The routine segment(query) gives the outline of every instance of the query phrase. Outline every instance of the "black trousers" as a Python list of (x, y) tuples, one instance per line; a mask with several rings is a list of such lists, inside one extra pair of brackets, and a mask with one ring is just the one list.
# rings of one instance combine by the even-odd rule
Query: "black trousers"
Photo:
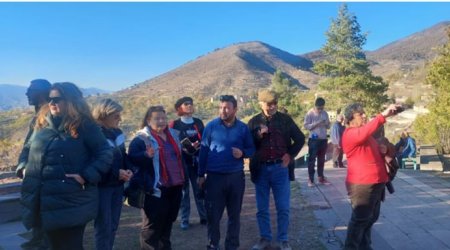
[(171, 250), (172, 248), (170, 239), (173, 222), (176, 220), (180, 206), (182, 194), (182, 185), (166, 188), (161, 188), (161, 196), (160, 198), (150, 195), (146, 195), (143, 209), (141, 209), (142, 221), (140, 240), (141, 250)]
[(384, 200), (384, 195), (385, 185), (384, 183), (364, 185), (347, 183), (347, 188), (350, 199), (351, 199), (352, 213), (348, 226), (346, 239), (344, 249), (347, 250), (371, 250), (371, 229), (374, 223), (378, 220), (380, 212), (381, 201)]
[(344, 168), (343, 159), (343, 152), (342, 148), (338, 147), (338, 145), (334, 144), (333, 145), (333, 154), (332, 158), (333, 162), (333, 167), (336, 168)]
[(22, 244), (21, 243), (21, 248), (25, 250), (32, 249), (36, 249), (45, 250), (49, 249), (49, 245), (47, 237), (44, 231), (41, 227), (33, 227), (31, 231), (32, 233), (32, 238), (28, 241)]
[(317, 158), (317, 168), (318, 176), (320, 177), (324, 177), (324, 173), (323, 175), (324, 170), (325, 158), (327, 150), (327, 140), (325, 139), (311, 139), (311, 137), (308, 141), (308, 149), (309, 147), (308, 154), (309, 154), (308, 161), (308, 168), (309, 178), (311, 182), (315, 182), (314, 181), (315, 168), (314, 170), (316, 158)]
[(206, 206), (208, 221), (208, 235), (209, 245), (213, 245), (214, 247), (218, 247), (220, 240), (220, 222), (225, 208), (226, 208), (228, 217), (227, 230), (225, 241), (225, 250), (233, 250), (238, 249), (239, 245), (240, 221), (240, 215), (242, 206), (242, 202), (245, 188), (245, 176), (243, 171), (225, 174), (208, 173), (206, 181)]
[(50, 247), (51, 250), (80, 250), (84, 249), (83, 246), (83, 237), (86, 224), (81, 226), (72, 227), (66, 228), (61, 228), (59, 229), (46, 231), (47, 236)]

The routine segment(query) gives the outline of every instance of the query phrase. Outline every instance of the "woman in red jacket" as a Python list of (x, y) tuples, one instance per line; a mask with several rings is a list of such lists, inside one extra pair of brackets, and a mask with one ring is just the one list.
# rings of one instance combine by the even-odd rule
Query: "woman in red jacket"
[(357, 102), (346, 107), (345, 112), (347, 127), (342, 136), (342, 144), (343, 150), (347, 157), (348, 167), (346, 182), (347, 190), (351, 201), (352, 211), (352, 215), (348, 225), (347, 236), (344, 249), (371, 249), (371, 230), (372, 226), (377, 220), (379, 216), (381, 202), (384, 197), (385, 183), (388, 182), (388, 176), (383, 158), (377, 142), (372, 136), (377, 129), (385, 123), (387, 117), (395, 115), (400, 107), (392, 104), (384, 111), (369, 122), (368, 122), (362, 105)]

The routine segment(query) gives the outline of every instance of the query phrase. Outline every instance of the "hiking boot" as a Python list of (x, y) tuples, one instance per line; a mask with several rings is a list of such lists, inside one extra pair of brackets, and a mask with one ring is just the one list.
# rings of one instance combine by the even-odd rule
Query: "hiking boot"
[(189, 222), (187, 221), (182, 221), (180, 225), (181, 229), (183, 230), (187, 230), (189, 227)]
[(313, 181), (309, 180), (308, 181), (308, 187), (314, 187), (315, 185)]
[(330, 185), (331, 183), (324, 177), (319, 177), (318, 180), (319, 178), (319, 183), (323, 185)]
[(251, 250), (263, 250), (268, 249), (272, 246), (271, 245), (270, 241), (264, 238), (261, 238), (259, 242), (251, 248), (253, 249)]

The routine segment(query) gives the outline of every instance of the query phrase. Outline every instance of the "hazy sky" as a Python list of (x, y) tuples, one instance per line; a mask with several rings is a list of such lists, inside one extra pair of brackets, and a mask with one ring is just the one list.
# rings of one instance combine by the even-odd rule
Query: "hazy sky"
[[(82, 87), (95, 87), (112, 90), (118, 90), (157, 76), (218, 48), (222, 48), (234, 43), (258, 40), (294, 54), (300, 54), (320, 49), (325, 42), (324, 34), (329, 27), (331, 19), (336, 17), (340, 2), (240, 3), (236, 2), (222, 3), (157, 3), (151, 2), (121, 3), (8, 3), (0, 2), (0, 84), (28, 85), (30, 80), (37, 78), (47, 78), (50, 82), (71, 81)], [(374, 50), (391, 42), (430, 27), (442, 21), (450, 21), (450, 2), (423, 3), (411, 2), (353, 2), (348, 4), (349, 10), (356, 15), (363, 31), (369, 33), (365, 50)]]

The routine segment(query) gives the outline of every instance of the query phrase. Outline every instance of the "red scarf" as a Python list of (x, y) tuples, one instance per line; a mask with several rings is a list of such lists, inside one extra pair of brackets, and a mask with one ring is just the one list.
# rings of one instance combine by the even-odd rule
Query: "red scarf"
[[(158, 144), (159, 148), (160, 165), (161, 167), (162, 177), (164, 181), (164, 183), (168, 183), (169, 178), (168, 176), (167, 169), (164, 152), (164, 143), (157, 133), (152, 129), (151, 130), (151, 134), (156, 140)], [(176, 142), (169, 131), (167, 127), (163, 132), (166, 134), (167, 139), (174, 149), (176, 153), (178, 162), (178, 167), (179, 167), (181, 171), (180, 171), (182, 179), (184, 179), (184, 171), (182, 165), (181, 157), (181, 153), (178, 146)]]
[(195, 122), (193, 126), (197, 133), (198, 139), (200, 142), (202, 137), (200, 132), (196, 124), (195, 125)]

